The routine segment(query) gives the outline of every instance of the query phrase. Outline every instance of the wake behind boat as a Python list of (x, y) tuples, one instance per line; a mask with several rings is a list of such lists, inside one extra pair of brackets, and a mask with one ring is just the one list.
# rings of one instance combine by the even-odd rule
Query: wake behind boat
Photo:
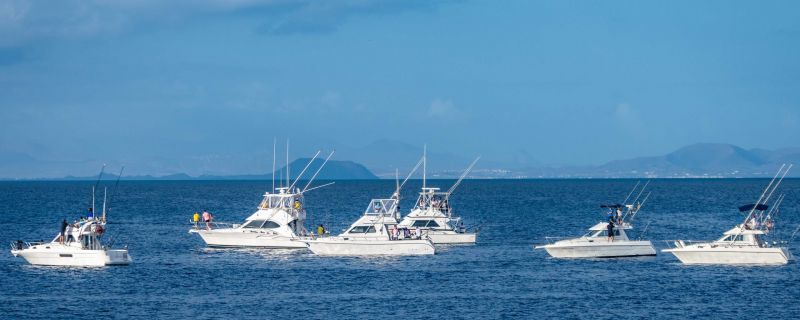
[[(535, 246), (534, 249), (544, 249), (554, 258), (602, 258), (617, 257), (650, 256), (656, 255), (656, 251), (649, 240), (633, 240), (629, 238), (627, 232), (633, 229), (632, 222), (644, 203), (649, 197), (649, 193), (641, 202), (637, 201), (644, 191), (648, 183), (646, 183), (631, 204), (624, 205), (618, 204), (600, 206), (608, 209), (607, 221), (598, 223), (589, 229), (588, 233), (582, 237), (562, 240), (542, 246)], [(627, 202), (638, 187), (638, 183), (623, 202)]]
[[(756, 203), (740, 206), (739, 211), (748, 213), (742, 223), (727, 231), (719, 239), (710, 242), (694, 243), (687, 244), (683, 239), (674, 242), (675, 248), (661, 250), (672, 254), (684, 264), (765, 265), (785, 264), (794, 259), (784, 242), (776, 241), (770, 242), (767, 238), (774, 228), (775, 220), (779, 212), (779, 207), (785, 197), (782, 195), (778, 196), (773, 205), (768, 205), (769, 200), (791, 168), (783, 165), (764, 190)], [(776, 181), (779, 175), (780, 179)]]

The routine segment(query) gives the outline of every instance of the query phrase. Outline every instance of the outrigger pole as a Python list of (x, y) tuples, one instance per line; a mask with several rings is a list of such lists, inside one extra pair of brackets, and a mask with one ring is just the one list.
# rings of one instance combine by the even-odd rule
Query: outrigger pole
[(479, 155), (468, 167), (462, 174), (458, 180), (456, 182), (447, 192), (448, 195), (452, 193), (460, 184), (466, 177), (481, 157)]
[[(768, 185), (764, 190), (753, 207), (749, 212), (741, 226), (740, 229), (744, 228), (746, 223), (750, 218), (766, 194), (771, 188), (773, 184), (778, 177), (782, 172), (784, 176), (788, 173), (788, 169), (785, 173), (782, 169), (787, 166), (784, 163), (779, 169), (775, 176), (772, 179)], [(777, 188), (777, 185), (774, 186)]]
[(635, 191), (639, 185), (640, 185), (641, 181), (637, 181), (636, 185), (633, 188), (629, 193), (625, 199), (622, 203), (623, 205), (628, 201), (630, 197)]
[(311, 184), (321, 171), (327, 163), (331, 157), (335, 154), (335, 150), (333, 150), (326, 158), (324, 161), (314, 174), (309, 180), (300, 193), (306, 192)]
[[(116, 194), (121, 177), (124, 170), (124, 166), (122, 166), (118, 175), (118, 177), (112, 190), (111, 198), (114, 199), (115, 199)], [(103, 222), (106, 222), (106, 210), (104, 210), (102, 218)], [(108, 209), (110, 212), (110, 206), (109, 204)]]
[(291, 190), (295, 185), (302, 177), (305, 172), (322, 151), (318, 150), (312, 158), (298, 175), (298, 176), (294, 181), (289, 187), (290, 192)]

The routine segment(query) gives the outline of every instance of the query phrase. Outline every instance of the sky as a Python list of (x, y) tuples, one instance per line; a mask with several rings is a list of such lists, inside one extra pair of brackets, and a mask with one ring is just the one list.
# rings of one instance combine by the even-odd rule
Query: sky
[[(316, 148), (355, 148), (389, 140), (469, 158), (480, 153), (487, 162), (544, 165), (586, 165), (639, 156), (661, 155), (693, 142), (719, 142), (767, 150), (800, 145), (800, 3), (793, 1), (402, 1), (206, 0), (32, 1), (0, 0), (0, 167), (6, 175), (80, 174), (97, 170), (97, 163), (125, 164), (128, 172), (141, 174), (198, 173), (250, 173), (270, 167), (273, 139), (291, 139), (293, 154), (311, 156)], [(39, 169), (14, 169), (35, 162)]]

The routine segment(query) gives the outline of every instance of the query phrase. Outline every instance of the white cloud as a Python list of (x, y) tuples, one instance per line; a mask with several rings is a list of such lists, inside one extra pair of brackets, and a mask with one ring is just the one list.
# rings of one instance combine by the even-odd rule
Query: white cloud
[(459, 115), (459, 111), (454, 105), (453, 100), (446, 100), (437, 98), (433, 100), (430, 104), (427, 112), (429, 116), (434, 117), (440, 117), (451, 118), (455, 117)]

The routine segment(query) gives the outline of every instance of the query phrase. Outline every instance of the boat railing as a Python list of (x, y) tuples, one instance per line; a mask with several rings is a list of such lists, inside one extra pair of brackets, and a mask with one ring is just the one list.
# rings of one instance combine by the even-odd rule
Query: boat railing
[[(233, 223), (221, 222), (217, 222), (211, 221), (213, 222), (207, 222), (211, 225), (211, 229), (230, 228), (235, 228), (239, 226), (241, 224)], [(190, 222), (195, 230), (206, 229), (206, 222), (195, 222), (190, 220)]]
[(11, 241), (11, 246), (12, 250), (20, 250), (31, 247), (37, 245), (41, 245), (46, 243), (47, 242), (43, 240), (35, 241), (25, 241), (17, 240), (15, 241)]

